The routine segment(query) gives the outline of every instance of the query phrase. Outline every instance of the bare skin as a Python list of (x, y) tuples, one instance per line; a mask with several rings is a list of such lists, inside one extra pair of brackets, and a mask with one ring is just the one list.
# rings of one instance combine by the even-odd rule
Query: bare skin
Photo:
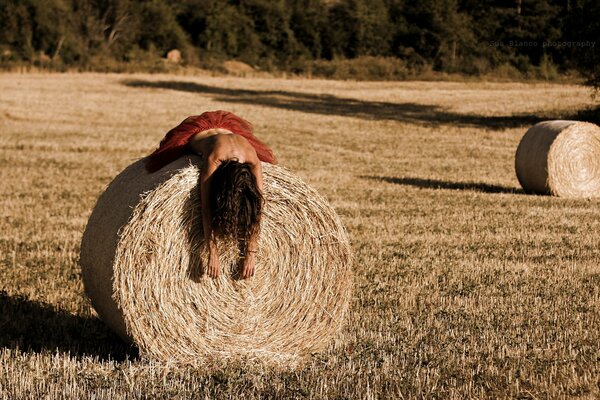
[[(190, 143), (190, 148), (204, 159), (200, 179), (201, 185), (200, 189), (201, 193), (202, 217), (204, 233), (209, 240), (209, 261), (207, 269), (207, 274), (214, 279), (219, 276), (221, 270), (217, 252), (217, 248), (212, 234), (210, 202), (210, 180), (212, 175), (222, 162), (232, 160), (249, 164), (257, 182), (258, 188), (262, 194), (263, 189), (262, 168), (256, 152), (246, 139), (225, 129), (216, 128), (200, 132), (193, 137)], [(255, 256), (257, 248), (257, 235), (255, 232), (249, 239), (245, 256), (241, 262), (241, 278), (246, 279), (254, 275), (255, 267)]]

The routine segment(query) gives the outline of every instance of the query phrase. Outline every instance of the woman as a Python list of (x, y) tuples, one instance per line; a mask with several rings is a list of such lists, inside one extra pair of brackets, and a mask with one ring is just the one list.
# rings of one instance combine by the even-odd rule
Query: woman
[(189, 117), (166, 134), (158, 149), (147, 158), (146, 169), (150, 172), (155, 172), (185, 154), (196, 153), (202, 157), (202, 165), (200, 175), (200, 184), (203, 230), (209, 246), (209, 261), (206, 273), (213, 278), (219, 277), (220, 267), (215, 239), (217, 236), (238, 241), (242, 258), (240, 276), (245, 279), (253, 276), (255, 268), (255, 257), (263, 200), (262, 194), (263, 186), (261, 161), (275, 164), (275, 159), (271, 150), (253, 135), (250, 123), (231, 113), (224, 111), (215, 111)]

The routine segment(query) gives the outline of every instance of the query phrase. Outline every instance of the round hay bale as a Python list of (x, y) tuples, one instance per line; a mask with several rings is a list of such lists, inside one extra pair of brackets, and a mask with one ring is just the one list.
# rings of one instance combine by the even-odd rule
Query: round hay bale
[(590, 123), (574, 121), (554, 120), (539, 123), (529, 129), (523, 137), (517, 149), (515, 160), (516, 173), (519, 181), (526, 192), (530, 193), (545, 194), (573, 198), (588, 198), (600, 196), (600, 127)]
[(229, 60), (222, 63), (222, 65), (226, 72), (230, 74), (242, 76), (255, 71), (253, 67), (243, 62), (234, 60)]
[(177, 49), (172, 49), (167, 53), (166, 57), (167, 61), (172, 63), (177, 64), (181, 63), (182, 59), (182, 55), (180, 51)]
[(265, 202), (258, 245), (255, 276), (246, 280), (238, 280), (238, 249), (235, 243), (218, 242), (219, 256), (223, 271), (218, 279), (210, 279), (203, 272), (209, 256), (203, 240), (200, 209), (198, 157), (191, 156), (181, 158), (154, 174), (147, 174), (141, 159), (119, 174), (100, 197), (91, 215), (82, 239), (80, 259), (85, 289), (100, 317), (125, 340), (135, 343), (140, 349), (141, 354), (157, 360), (194, 364), (218, 357), (238, 357), (288, 361), (324, 349), (341, 326), (351, 297), (351, 250), (346, 231), (334, 210), (318, 193), (284, 168), (263, 163)]

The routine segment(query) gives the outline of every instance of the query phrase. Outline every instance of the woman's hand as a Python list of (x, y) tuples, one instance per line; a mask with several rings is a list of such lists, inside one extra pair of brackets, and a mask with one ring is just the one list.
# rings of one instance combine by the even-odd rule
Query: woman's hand
[(242, 264), (241, 277), (242, 279), (246, 279), (251, 277), (254, 275), (255, 267), (255, 251), (247, 251)]
[(212, 278), (216, 278), (219, 276), (221, 267), (220, 268), (220, 264), (217, 251), (215, 246), (211, 244), (209, 251), (209, 259), (207, 268), (206, 273)]

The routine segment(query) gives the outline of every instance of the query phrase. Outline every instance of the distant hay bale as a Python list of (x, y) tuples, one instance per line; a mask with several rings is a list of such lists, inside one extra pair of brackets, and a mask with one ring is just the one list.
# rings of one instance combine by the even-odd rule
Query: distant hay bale
[(515, 160), (515, 166), (518, 180), (526, 192), (541, 194), (551, 194), (556, 196), (574, 198), (583, 198), (600, 197), (600, 127), (590, 123), (574, 121), (554, 120), (539, 123), (529, 129), (523, 137), (517, 149)]
[(177, 49), (173, 49), (168, 52), (166, 57), (167, 61), (172, 63), (177, 64), (181, 63), (182, 59), (182, 55), (180, 51)]
[(243, 76), (247, 74), (251, 73), (255, 71), (253, 67), (243, 62), (234, 60), (229, 60), (222, 63), (222, 65), (226, 72), (233, 75)]
[(82, 240), (80, 260), (86, 292), (101, 318), (125, 340), (137, 344), (142, 354), (158, 360), (194, 364), (218, 357), (244, 357), (275, 361), (293, 361), (300, 357), (324, 349), (341, 326), (351, 297), (351, 250), (346, 232), (333, 208), (317, 193), (284, 168), (263, 163), (265, 202), (254, 277), (247, 280), (236, 280), (238, 251), (234, 243), (219, 243), (219, 256), (224, 272), (214, 281), (202, 272), (208, 258), (203, 240), (198, 188), (198, 158), (190, 156), (178, 160), (155, 174), (147, 174), (141, 160), (131, 165), (116, 177), (99, 199), (89, 220)]

